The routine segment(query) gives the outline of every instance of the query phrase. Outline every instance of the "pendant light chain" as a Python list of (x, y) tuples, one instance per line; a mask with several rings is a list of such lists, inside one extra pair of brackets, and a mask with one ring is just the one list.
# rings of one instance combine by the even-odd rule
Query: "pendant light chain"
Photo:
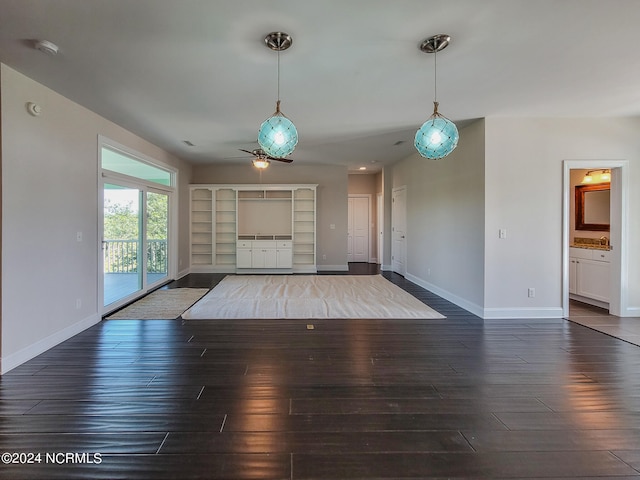
[(434, 102), (437, 102), (437, 48), (434, 52)]
[(280, 101), (280, 50), (277, 50), (277, 98), (278, 104)]

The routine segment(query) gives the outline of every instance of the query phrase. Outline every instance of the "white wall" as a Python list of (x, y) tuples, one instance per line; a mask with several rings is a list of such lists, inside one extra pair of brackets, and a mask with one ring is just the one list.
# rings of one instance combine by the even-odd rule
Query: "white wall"
[[(392, 188), (407, 185), (407, 278), (477, 314), (481, 314), (484, 298), (483, 280), (484, 274), (484, 121), (478, 121), (460, 130), (459, 146), (446, 158), (439, 160), (427, 160), (417, 153), (392, 167)], [(391, 198), (391, 191), (386, 191), (386, 197)]]
[[(324, 165), (320, 166), (304, 165), (302, 161), (291, 164), (278, 164), (274, 162), (260, 175), (248, 160), (240, 165), (201, 165), (193, 167), (192, 183), (199, 184), (213, 183), (228, 184), (317, 184), (317, 253), (316, 257), (318, 270), (347, 270), (347, 227), (348, 171), (346, 167)], [(335, 225), (334, 230), (329, 227)]]
[[(188, 263), (188, 183), (191, 169), (178, 159), (92, 112), (8, 67), (1, 64), (2, 192), (2, 373), (99, 321), (99, 300), (97, 296), (98, 270), (98, 180), (97, 139), (100, 134), (155, 159), (178, 168), (180, 185), (179, 258)], [(35, 102), (43, 108), (40, 117), (29, 116), (25, 106), (27, 102)], [(83, 242), (76, 241), (77, 232), (83, 232)], [(81, 308), (76, 308), (76, 299), (81, 299)]]
[[(640, 269), (631, 266), (640, 265), (640, 189), (634, 187), (640, 180), (640, 118), (568, 119), (537, 119), (487, 118), (486, 123), (486, 138), (485, 287), (485, 314), (487, 318), (509, 316), (560, 316), (562, 312), (562, 228), (563, 160), (629, 160), (629, 267), (629, 300), (632, 307), (640, 307)], [(497, 231), (502, 228), (507, 229), (507, 239), (499, 239)], [(536, 288), (536, 298), (527, 298), (528, 287)]]

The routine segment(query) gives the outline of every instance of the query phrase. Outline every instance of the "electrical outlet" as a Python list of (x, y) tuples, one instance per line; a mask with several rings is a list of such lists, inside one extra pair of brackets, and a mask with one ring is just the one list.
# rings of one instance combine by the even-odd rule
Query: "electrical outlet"
[(81, 309), (82, 305), (82, 300), (79, 298), (77, 298), (76, 301), (76, 309)]
[(327, 258), (326, 254), (323, 254), (322, 257), (323, 260), (326, 260)]
[(499, 229), (499, 238), (502, 239), (506, 239), (507, 237), (507, 233), (506, 229)]
[(535, 296), (535, 288), (530, 288), (532, 287), (528, 288), (528, 297), (530, 298), (534, 298)]

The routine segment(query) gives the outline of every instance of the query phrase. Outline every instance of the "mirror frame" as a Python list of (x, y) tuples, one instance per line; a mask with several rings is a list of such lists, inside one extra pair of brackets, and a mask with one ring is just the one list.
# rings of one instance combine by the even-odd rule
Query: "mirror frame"
[(588, 185), (579, 185), (575, 186), (575, 230), (604, 231), (610, 231), (610, 224), (600, 224), (584, 223), (584, 207), (585, 193), (592, 191), (610, 190), (610, 183), (602, 183), (604, 184)]

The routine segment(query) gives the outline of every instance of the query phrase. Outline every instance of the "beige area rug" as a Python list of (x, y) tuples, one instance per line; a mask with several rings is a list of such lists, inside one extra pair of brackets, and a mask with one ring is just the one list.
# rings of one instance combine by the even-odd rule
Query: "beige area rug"
[(163, 289), (157, 290), (144, 297), (132, 304), (122, 309), (107, 317), (107, 319), (174, 319), (178, 317), (188, 308), (203, 296), (210, 289), (202, 288), (177, 288), (173, 289)]
[(403, 319), (410, 318), (437, 319), (445, 317), (381, 276), (363, 276), (337, 275), (333, 276), (315, 275), (235, 275), (225, 277), (218, 285), (182, 315), (183, 319), (277, 319), (362, 318), (375, 319), (384, 318)]

